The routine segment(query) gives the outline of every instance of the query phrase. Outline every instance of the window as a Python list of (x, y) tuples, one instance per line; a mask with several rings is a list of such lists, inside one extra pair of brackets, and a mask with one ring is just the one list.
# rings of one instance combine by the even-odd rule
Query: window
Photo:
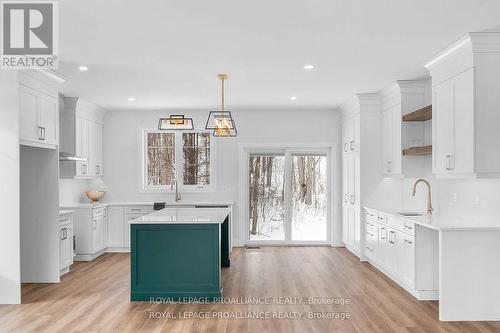
[(206, 191), (214, 187), (213, 171), (214, 166), (213, 149), (213, 142), (209, 132), (170, 132), (154, 130), (144, 130), (144, 135), (143, 139), (144, 145), (143, 190), (151, 190), (170, 191), (171, 184), (176, 180), (180, 189), (196, 192), (199, 191)]

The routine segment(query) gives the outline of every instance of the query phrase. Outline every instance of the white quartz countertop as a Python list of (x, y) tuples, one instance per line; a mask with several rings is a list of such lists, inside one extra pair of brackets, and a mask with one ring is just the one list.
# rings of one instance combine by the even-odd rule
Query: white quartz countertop
[[(113, 206), (153, 206), (154, 202), (99, 202), (95, 203), (77, 203), (67, 204), (61, 205), (60, 209), (83, 208), (93, 208)], [(228, 206), (233, 205), (233, 202), (198, 202), (190, 201), (170, 202), (166, 201), (166, 206)]]
[(75, 213), (74, 212), (74, 210), (59, 210), (59, 216), (71, 214)]
[(469, 230), (471, 231), (475, 230), (482, 231), (493, 230), (500, 231), (500, 224), (494, 224), (488, 221), (484, 221), (476, 219), (471, 219), (438, 214), (418, 216), (405, 216), (401, 214), (402, 210), (372, 207), (374, 206), (365, 206), (365, 209), (373, 210), (387, 215), (391, 215), (400, 219), (403, 219), (421, 226), (436, 230), (448, 231), (459, 230)]
[(230, 208), (179, 208), (166, 208), (132, 220), (130, 220), (129, 224), (208, 224), (222, 224), (230, 212)]

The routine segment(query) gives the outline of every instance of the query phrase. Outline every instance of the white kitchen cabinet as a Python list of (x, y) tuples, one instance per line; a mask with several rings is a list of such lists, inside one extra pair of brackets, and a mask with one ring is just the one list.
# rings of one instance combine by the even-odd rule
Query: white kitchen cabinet
[(437, 177), (452, 178), (487, 178), (500, 177), (500, 135), (498, 131), (500, 100), (500, 55), (497, 51), (500, 46), (500, 32), (485, 32), (483, 33), (470, 33), (443, 51), (425, 65), (432, 77), (433, 112), (434, 116), (432, 132), (433, 150), (433, 172)]
[(437, 174), (474, 174), (474, 140), (472, 140), (474, 133), (474, 71), (472, 68), (451, 79), (436, 85), (433, 90), (436, 119), (434, 123), (433, 133), (435, 131), (434, 143), (435, 151), (433, 158), (433, 172)]
[(85, 161), (74, 161), (68, 160), (60, 162), (61, 178), (88, 178), (101, 177), (103, 174), (103, 126), (105, 111), (98, 107), (81, 99), (73, 97), (67, 97), (63, 98), (64, 106), (61, 116), (62, 121), (61, 140), (61, 153), (68, 156), (82, 157)]
[(73, 248), (73, 213), (66, 214), (60, 215), (59, 220), (59, 247), (60, 269), (60, 276), (68, 272), (70, 267), (73, 263), (73, 257), (74, 253)]
[(79, 207), (71, 208), (75, 210), (74, 217), (75, 248), (76, 250), (75, 260), (82, 261), (90, 261), (106, 252), (108, 238), (107, 213), (107, 207), (103, 206), (96, 206), (94, 207)]
[(19, 96), (20, 114), (20, 144), (25, 145), (55, 149), (59, 143), (59, 116), (57, 90), (43, 82), (21, 73), (20, 78)]
[[(415, 156), (403, 156), (403, 149), (411, 147), (416, 144), (412, 141), (423, 141), (419, 144), (424, 145), (424, 124), (418, 124), (414, 121), (411, 125), (403, 123), (402, 117), (427, 105), (430, 101), (426, 101), (426, 88), (430, 91), (430, 86), (427, 81), (417, 80), (413, 81), (398, 81), (379, 93), (382, 103), (380, 121), (380, 134), (382, 163), (381, 168), (384, 177), (396, 177), (420, 175), (424, 171), (417, 168), (422, 164), (419, 162), (420, 156), (415, 161)], [(406, 137), (403, 132), (403, 127), (407, 130)], [(415, 140), (416, 136), (420, 137), (420, 140)]]
[[(360, 258), (364, 258), (364, 232), (362, 227), (364, 219), (361, 209), (363, 200), (362, 193), (369, 193), (377, 182), (362, 182), (362, 179), (376, 179), (381, 178), (380, 170), (372, 166), (380, 164), (380, 97), (376, 94), (359, 94), (339, 107), (342, 117), (342, 206), (342, 241), (349, 250)], [(361, 160), (370, 161), (363, 166)]]
[(108, 208), (108, 238), (107, 243), (108, 249), (119, 252), (124, 246), (124, 234), (125, 230), (124, 217), (124, 207), (120, 206), (112, 206)]
[(420, 231), (417, 237), (416, 226), (411, 221), (399, 219), (396, 215), (388, 214), (367, 208), (365, 209), (366, 251), (368, 261), (416, 297), (420, 299), (438, 299), (438, 248), (437, 231), (431, 232), (426, 228)]

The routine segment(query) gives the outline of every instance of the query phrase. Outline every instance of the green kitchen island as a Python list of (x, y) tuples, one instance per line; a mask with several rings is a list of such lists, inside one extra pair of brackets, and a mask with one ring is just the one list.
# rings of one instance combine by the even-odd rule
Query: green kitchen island
[(214, 299), (222, 296), (221, 273), (221, 267), (230, 267), (229, 248), (229, 224), (230, 208), (166, 208), (130, 221), (131, 235), (131, 301), (149, 301), (153, 299), (160, 299), (170, 301), (182, 301), (196, 299)]

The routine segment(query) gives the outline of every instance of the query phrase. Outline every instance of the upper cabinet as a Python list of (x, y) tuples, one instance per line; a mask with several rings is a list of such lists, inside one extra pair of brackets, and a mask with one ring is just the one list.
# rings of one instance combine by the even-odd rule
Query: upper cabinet
[(61, 153), (60, 173), (62, 178), (89, 178), (102, 176), (104, 171), (103, 164), (103, 119), (105, 111), (95, 105), (76, 97), (61, 97), (60, 102), (61, 106), (60, 111), (61, 145), (60, 149)]
[(360, 128), (359, 124), (360, 118), (358, 117), (353, 117), (343, 121), (342, 126), (343, 148), (343, 152), (345, 153), (357, 151), (359, 150), (359, 132)]
[(380, 95), (382, 105), (380, 118), (382, 159), (382, 174), (386, 177), (393, 177), (412, 176), (421, 172), (424, 165), (419, 157), (411, 156), (404, 156), (402, 151), (408, 151), (408, 149), (420, 149), (429, 144), (430, 139), (429, 130), (431, 126), (423, 121), (419, 121), (403, 122), (403, 117), (412, 113), (430, 103), (430, 85), (428, 81), (398, 81), (381, 92)]
[(433, 150), (432, 170), (438, 177), (459, 178), (484, 177), (500, 177), (500, 135), (497, 127), (500, 122), (500, 96), (498, 92), (500, 88), (500, 32), (486, 32), (484, 33), (470, 33), (440, 53), (425, 65), (429, 70), (432, 77), (433, 111), (434, 116), (432, 132)]
[(35, 73), (21, 72), (19, 76), (20, 90), (19, 96), (20, 100), (20, 144), (44, 148), (56, 149), (59, 144), (59, 123), (58, 100), (58, 89), (48, 80), (46, 80)]

